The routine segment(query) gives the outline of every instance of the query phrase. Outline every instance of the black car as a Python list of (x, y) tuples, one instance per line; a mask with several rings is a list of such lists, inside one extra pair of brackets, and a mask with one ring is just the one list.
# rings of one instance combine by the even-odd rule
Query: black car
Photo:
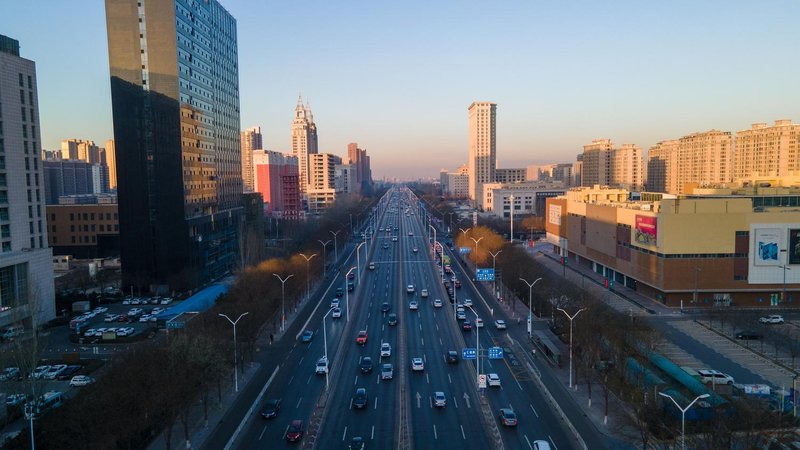
[(357, 388), (354, 396), (352, 402), (354, 408), (359, 409), (366, 408), (368, 399), (367, 396), (367, 392), (365, 388)]
[(363, 357), (361, 360), (360, 365), (360, 369), (362, 373), (371, 373), (373, 368), (373, 365), (371, 357)]
[(393, 326), (397, 324), (397, 315), (394, 313), (392, 313), (388, 315), (388, 325)]
[(457, 364), (459, 359), (458, 352), (453, 350), (447, 352), (446, 357), (446, 362), (450, 364)]
[(57, 379), (62, 381), (69, 380), (73, 377), (71, 376), (83, 368), (79, 365), (70, 365), (60, 373), (57, 377)]
[(363, 450), (365, 449), (365, 445), (364, 441), (362, 437), (353, 437), (349, 445), (348, 449), (351, 450)]
[(745, 340), (757, 340), (762, 338), (761, 334), (757, 332), (753, 331), (745, 330), (747, 331), (741, 331), (736, 333), (735, 335), (736, 339)]
[(339, 298), (343, 296), (344, 295), (344, 291), (343, 288), (336, 288), (335, 295), (336, 298)]
[(390, 310), (390, 306), (388, 302), (384, 302), (383, 304), (382, 302), (381, 311), (383, 312), (387, 312)]
[(277, 414), (280, 409), (281, 401), (280, 399), (271, 399), (267, 401), (266, 405), (261, 414), (263, 418), (267, 419), (276, 417)]
[(348, 282), (347, 285), (347, 290), (350, 292), (354, 291), (354, 283), (352, 282)]

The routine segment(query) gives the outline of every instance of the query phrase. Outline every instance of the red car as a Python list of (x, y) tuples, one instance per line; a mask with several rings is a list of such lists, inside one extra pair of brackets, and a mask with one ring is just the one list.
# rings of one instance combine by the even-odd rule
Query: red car
[(465, 320), (462, 325), (462, 330), (465, 331), (471, 331), (472, 327), (472, 324), (467, 320)]
[(456, 288), (461, 288), (461, 282), (459, 280), (455, 280), (454, 284)]
[(360, 330), (356, 338), (356, 343), (360, 345), (365, 345), (367, 341), (368, 336), (366, 330), (362, 330), (361, 332)]
[(287, 441), (292, 442), (296, 442), (301, 440), (304, 434), (304, 422), (301, 420), (293, 420), (287, 429), (285, 437)]
[(352, 272), (350, 272), (347, 277), (347, 278), (352, 280), (353, 279), (355, 278), (355, 274)]
[(499, 413), (499, 417), (503, 425), (508, 427), (512, 427), (517, 426), (518, 423), (517, 418), (515, 413), (512, 409), (508, 408), (502, 408)]

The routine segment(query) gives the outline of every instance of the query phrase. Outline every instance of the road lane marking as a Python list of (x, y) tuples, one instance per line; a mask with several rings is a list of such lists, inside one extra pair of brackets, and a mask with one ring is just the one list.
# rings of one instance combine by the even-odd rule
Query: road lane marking
[(437, 439), (438, 439), (438, 435), (437, 432), (436, 427), (437, 426), (433, 425), (434, 434), (434, 438)]
[(463, 426), (462, 424), (460, 427), (461, 428), (462, 436), (463, 439), (466, 440), (466, 438)]
[(357, 385), (358, 381), (358, 376), (356, 376), (354, 381), (354, 385)]
[(304, 357), (300, 357), (302, 358), (299, 360), (299, 364), (297, 365), (301, 365), (304, 359)]
[(429, 376), (426, 372), (426, 380), (429, 385), (430, 383)]
[(553, 448), (556, 450), (558, 450), (558, 448), (550, 435), (548, 435), (549, 440), (550, 440), (553, 445)]
[(455, 408), (458, 408), (457, 396), (453, 396), (453, 400), (454, 402)]
[(529, 439), (526, 434), (524, 436), (527, 443), (530, 449), (533, 450), (533, 448), (531, 442), (530, 443)]
[(436, 324), (436, 330), (439, 331), (438, 322)]
[(294, 376), (291, 376), (289, 382), (286, 384), (291, 384), (293, 380)]
[(521, 392), (522, 390), (523, 392), (523, 389), (521, 385), (518, 380), (514, 376), (515, 381), (518, 386)]
[(531, 403), (530, 405), (529, 405), (536, 417), (539, 418), (539, 416), (537, 412), (532, 405)]
[(353, 401), (351, 397), (350, 404), (349, 409), (353, 410), (352, 409)]
[(374, 428), (375, 430), (374, 424), (371, 429), (371, 440), (374, 440)]
[[(269, 387), (281, 367), (282, 366), (277, 366), (265, 384), (240, 423), (227, 442), (223, 450), (229, 450), (243, 428), (246, 422), (252, 415), (256, 407), (261, 401), (266, 391)], [(288, 431), (288, 424), (287, 429)]]
[(440, 342), (440, 345), (444, 345), (443, 344), (441, 337), (439, 338)]
[(302, 401), (303, 396), (302, 398), (301, 396), (298, 400), (296, 407), (296, 409), (299, 408), (300, 405)]
[(424, 337), (421, 337), (421, 346), (424, 346)]
[(310, 384), (311, 378), (312, 380), (313, 375), (310, 375), (307, 381), (307, 384)]
[(269, 426), (265, 425), (258, 439), (259, 440), (261, 440), (268, 427)]
[[(342, 437), (342, 441), (344, 441), (346, 437), (347, 431), (347, 426), (345, 426)], [(287, 428), (288, 430), (288, 427)]]
[(448, 374), (448, 379), (450, 384), (451, 383), (452, 385), (452, 380), (450, 374)]

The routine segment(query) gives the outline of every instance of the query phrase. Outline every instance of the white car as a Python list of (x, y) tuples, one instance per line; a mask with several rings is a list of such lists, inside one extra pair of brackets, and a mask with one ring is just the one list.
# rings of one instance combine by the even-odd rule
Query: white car
[(115, 322), (119, 317), (119, 315), (117, 314), (107, 314), (104, 319), (105, 322)]
[(475, 326), (478, 328), (482, 328), (484, 325), (484, 323), (482, 319), (480, 318), (476, 318), (475, 321)]
[(407, 286), (407, 293), (412, 294), (415, 292), (415, 288), (414, 285), (410, 284), (408, 285)]
[(499, 377), (498, 374), (494, 373), (491, 373), (487, 374), (487, 382), (488, 386), (493, 387), (491, 386), (499, 387), (501, 386), (501, 382)]
[(421, 297), (423, 298), (427, 298), (429, 294), (427, 289), (423, 289), (421, 292)]
[(397, 236), (393, 236), (392, 239), (393, 242), (397, 242), (398, 241), (398, 237)]
[(771, 315), (759, 318), (759, 322), (763, 324), (780, 324), (784, 323), (784, 318), (780, 315), (774, 314), (776, 315)]
[(323, 355), (318, 361), (316, 365), (316, 369), (315, 370), (316, 374), (321, 374), (323, 375), (328, 373), (328, 364), (327, 360)]
[(371, 262), (368, 267), (370, 271), (375, 269), (375, 265), (374, 262)]
[(338, 308), (334, 308), (332, 312), (332, 318), (341, 318), (342, 314), (342, 313), (341, 309), (337, 307)]
[(99, 314), (106, 313), (108, 310), (108, 308), (106, 307), (99, 306), (94, 309), (95, 314), (96, 313)]
[(41, 379), (42, 378), (49, 380), (53, 380), (65, 370), (67, 369), (67, 365), (61, 364), (57, 364), (59, 365), (54, 365), (42, 375)]
[(507, 328), (506, 324), (504, 320), (498, 319), (499, 320), (495, 320), (495, 325), (496, 329), (505, 329)]
[(332, 308), (336, 308), (340, 306), (340, 302), (338, 298), (333, 298), (335, 299), (331, 300), (330, 307)]
[(386, 342), (381, 345), (380, 356), (383, 357), (390, 357), (391, 355), (391, 345), (387, 342)]
[(422, 358), (412, 358), (412, 362), (411, 367), (413, 371), (424, 371), (424, 363)]
[(88, 385), (96, 381), (91, 377), (83, 375), (78, 375), (71, 378), (69, 385), (72, 387), (80, 387)]
[(173, 300), (172, 298), (163, 298), (160, 302), (161, 305), (166, 305), (170, 304)]
[(434, 406), (439, 407), (445, 407), (446, 405), (446, 397), (444, 393), (445, 392), (437, 391), (434, 394), (433, 398), (433, 402)]
[(433, 306), (437, 308), (441, 308), (443, 305), (442, 300), (440, 299), (435, 299), (433, 303)]
[(533, 449), (536, 450), (551, 450), (551, 447), (547, 441), (543, 440), (535, 440), (533, 443)]
[(463, 300), (463, 305), (466, 306), (472, 306), (473, 304), (471, 299), (468, 298)]
[(148, 314), (144, 314), (139, 318), (139, 322), (147, 322), (149, 321), (151, 316)]
[(417, 310), (418, 308), (418, 304), (416, 300), (412, 300), (409, 305), (410, 310)]
[(724, 373), (720, 372), (716, 370), (708, 369), (701, 369), (697, 371), (701, 378), (701, 381), (705, 383), (720, 384), (726, 384), (731, 385), (735, 382), (733, 377)]
[(44, 374), (48, 372), (52, 366), (48, 365), (44, 365), (42, 366), (37, 366), (30, 375), (30, 378), (37, 379), (39, 379), (43, 378)]

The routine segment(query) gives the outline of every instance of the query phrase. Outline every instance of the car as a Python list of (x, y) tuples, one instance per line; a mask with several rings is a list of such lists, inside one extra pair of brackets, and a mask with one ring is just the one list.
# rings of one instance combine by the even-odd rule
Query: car
[(416, 300), (412, 300), (409, 304), (409, 309), (412, 310), (417, 310), (418, 308), (418, 303)]
[(141, 308), (132, 308), (128, 311), (127, 315), (130, 317), (137, 316), (143, 313), (143, 309)]
[(118, 318), (117, 317), (117, 322), (122, 323), (127, 323), (130, 321), (127, 315), (125, 314), (120, 314)]
[(762, 338), (761, 334), (755, 331), (745, 330), (741, 331), (740, 331), (735, 334), (736, 339), (745, 340), (757, 340)]
[(302, 333), (301, 341), (304, 343), (307, 343), (311, 341), (313, 337), (314, 333), (314, 332), (310, 330), (307, 330)]
[(150, 315), (148, 314), (144, 314), (139, 318), (139, 322), (143, 322), (141, 323), (148, 322), (150, 319)]
[(19, 393), (17, 394), (11, 394), (6, 397), (6, 407), (12, 407), (21, 405), (27, 401), (25, 394)]
[(107, 307), (99, 306), (94, 309), (94, 313), (101, 314), (105, 313), (109, 310), (108, 309)]
[(484, 323), (482, 319), (480, 318), (476, 318), (475, 321), (475, 327), (480, 328), (482, 328), (484, 325)]
[(353, 292), (354, 290), (354, 283), (352, 282), (348, 282), (347, 285), (347, 291), (349, 292)]
[(316, 364), (315, 373), (318, 374), (322, 375), (327, 374), (329, 369), (328, 367), (328, 363), (327, 358), (323, 356), (318, 360)]
[(123, 337), (124, 336), (130, 336), (134, 334), (135, 332), (135, 328), (131, 327), (124, 327), (123, 328), (119, 328), (116, 332), (117, 336)]
[(391, 355), (391, 346), (388, 342), (384, 342), (381, 346), (380, 352), (380, 356), (383, 357), (390, 357)]
[(57, 377), (57, 379), (63, 381), (71, 379), (73, 375), (77, 372), (83, 368), (79, 365), (70, 365), (62, 371)]
[(64, 364), (58, 364), (56, 365), (52, 365), (48, 371), (43, 374), (41, 378), (49, 380), (55, 380), (58, 376), (60, 374), (65, 370), (66, 370), (68, 366)]
[(335, 308), (340, 306), (340, 302), (339, 298), (335, 298), (331, 300), (330, 305), (331, 308)]
[(166, 298), (161, 299), (160, 304), (163, 305), (169, 305), (173, 300), (174, 299), (168, 297)]
[(369, 263), (369, 267), (368, 265), (369, 270), (374, 270), (375, 268), (375, 264), (376, 263), (373, 262)]
[(415, 288), (414, 285), (410, 284), (408, 285), (407, 286), (407, 293), (412, 294), (415, 292)]
[(411, 365), (412, 371), (424, 371), (424, 362), (422, 358), (421, 358), (415, 357), (417, 358), (412, 358)]
[(19, 380), (21, 379), (21, 370), (17, 367), (6, 367), (0, 374), (0, 381), (4, 381)]
[(471, 331), (472, 329), (472, 324), (470, 321), (465, 319), (462, 324), (462, 331)]
[(423, 289), (421, 292), (421, 296), (422, 298), (426, 298), (430, 295), (429, 294), (427, 289)]
[(502, 425), (509, 427), (517, 426), (518, 422), (517, 417), (513, 409), (509, 408), (501, 408), (499, 411), (499, 417), (501, 421)]
[(460, 321), (466, 320), (466, 316), (464, 312), (465, 311), (457, 311), (456, 318)]
[(360, 331), (359, 331), (357, 336), (356, 339), (356, 343), (360, 345), (365, 345), (367, 341), (368, 337), (367, 331), (366, 330), (362, 330)]
[(759, 322), (763, 324), (781, 324), (785, 322), (783, 317), (784, 316), (775, 314), (767, 316), (759, 318)]
[(473, 306), (473, 303), (471, 299), (467, 298), (463, 300), (463, 304), (465, 307), (472, 306)]
[(336, 288), (335, 295), (334, 293), (335, 298), (339, 298), (343, 296), (344, 296), (344, 289), (340, 287), (338, 288)]
[(441, 308), (443, 305), (443, 303), (441, 299), (435, 299), (433, 302), (433, 306), (437, 308)]
[(408, 234), (408, 236), (413, 236), (413, 232), (411, 231), (409, 231)]
[(397, 325), (397, 315), (394, 313), (392, 313), (388, 315), (388, 319), (387, 321), (388, 325), (393, 326)]
[(461, 284), (460, 280), (456, 280), (458, 279), (454, 280), (454, 284), (455, 288), (461, 288), (462, 285)]
[(355, 273), (351, 272), (349, 272), (347, 276), (347, 278), (353, 280), (351, 279), (355, 279)]
[(381, 306), (381, 311), (384, 312), (388, 312), (390, 309), (390, 304), (387, 302), (383, 302)]
[(445, 358), (447, 363), (450, 364), (457, 364), (459, 360), (459, 356), (458, 352), (454, 350), (451, 350), (446, 353)]
[(501, 386), (501, 382), (499, 377), (497, 373), (490, 373), (488, 374), (487, 375), (487, 383), (489, 387), (499, 387)]
[(360, 362), (359, 366), (362, 373), (371, 373), (373, 368), (373, 365), (371, 357), (363, 357)]
[(381, 379), (384, 380), (392, 379), (393, 377), (393, 365), (388, 363), (382, 365), (381, 370)]
[(418, 249), (417, 247), (413, 247), (412, 250), (413, 253), (418, 253)]
[(398, 237), (397, 236), (393, 236), (392, 239), (393, 242), (397, 242), (398, 241)]
[(128, 298), (125, 298), (122, 302), (123, 305), (131, 305), (132, 303), (132, 299)]
[(442, 408), (446, 406), (446, 397), (443, 391), (436, 391), (433, 396), (433, 402), (434, 406)]
[(721, 384), (725, 384), (730, 385), (734, 384), (734, 378), (724, 373), (711, 369), (701, 369), (696, 371), (700, 376), (702, 382), (706, 383)]
[(260, 415), (265, 419), (275, 418), (280, 410), (281, 404), (281, 399), (268, 399), (265, 406)]
[(547, 441), (543, 440), (536, 440), (534, 441), (533, 442), (533, 450), (551, 450), (551, 447)]
[(332, 318), (341, 318), (342, 314), (342, 312), (340, 308), (336, 307), (337, 308), (333, 308), (332, 314)]
[(106, 314), (106, 315), (104, 318), (104, 322), (115, 322), (119, 319), (120, 315), (118, 314)]
[(504, 320), (500, 319), (496, 319), (494, 324), (495, 324), (496, 329), (500, 330), (501, 329), (506, 329), (507, 327), (507, 326)]
[(139, 305), (142, 303), (142, 299), (140, 298), (132, 298), (130, 302), (131, 305)]
[(359, 436), (357, 436), (352, 438), (349, 444), (348, 449), (349, 450), (364, 450), (365, 448), (365, 444), (363, 438)]
[(387, 249), (389, 248), (389, 244), (388, 243), (384, 243), (382, 247), (383, 249)]
[(95, 382), (94, 378), (84, 375), (78, 375), (71, 378), (69, 383), (70, 387), (80, 387), (85, 386), (91, 384)]
[(301, 440), (304, 434), (304, 420), (292, 420), (286, 432), (285, 437), (287, 441), (292, 442), (296, 442)]
[(354, 408), (359, 409), (366, 408), (367, 406), (368, 398), (366, 388), (360, 387), (356, 389), (354, 396), (352, 400), (352, 404)]
[(33, 370), (29, 376), (30, 378), (37, 379), (42, 379), (45, 373), (50, 370), (51, 366), (49, 365), (41, 365), (43, 366), (38, 366)]

